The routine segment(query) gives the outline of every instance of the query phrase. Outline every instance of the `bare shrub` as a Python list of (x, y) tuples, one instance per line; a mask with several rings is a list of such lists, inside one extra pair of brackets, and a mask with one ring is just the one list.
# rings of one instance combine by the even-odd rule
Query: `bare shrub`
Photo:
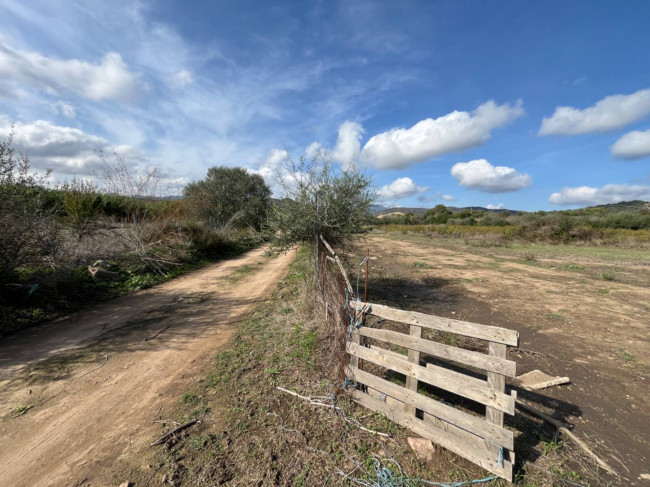
[(132, 255), (156, 273), (165, 275), (169, 266), (177, 264), (179, 257), (183, 255), (187, 249), (187, 242), (177, 222), (181, 207), (176, 206), (176, 210), (157, 212), (154, 204), (168, 194), (168, 188), (161, 184), (158, 169), (145, 169), (137, 174), (128, 168), (125, 157), (115, 152), (111, 161), (101, 152), (99, 156), (104, 164), (104, 173), (100, 178), (103, 184), (103, 190), (106, 194), (126, 197), (123, 218), (112, 217), (106, 226), (115, 232)]

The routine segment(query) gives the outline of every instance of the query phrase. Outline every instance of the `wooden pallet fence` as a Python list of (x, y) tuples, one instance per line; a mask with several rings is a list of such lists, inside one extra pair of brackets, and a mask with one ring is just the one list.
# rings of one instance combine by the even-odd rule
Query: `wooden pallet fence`
[[(350, 394), (357, 403), (383, 414), (393, 421), (467, 459), (508, 481), (512, 481), (514, 434), (503, 426), (504, 413), (514, 415), (515, 409), (516, 393), (505, 394), (505, 377), (516, 377), (516, 363), (506, 359), (507, 346), (518, 346), (518, 332), (509, 329), (466, 322), (357, 301), (351, 304), (357, 315), (362, 312), (384, 319), (382, 326), (391, 321), (409, 325), (408, 334), (375, 326), (361, 326), (354, 329), (345, 346), (351, 359), (345, 371), (349, 380), (362, 386), (351, 390)], [(451, 406), (417, 391), (419, 381), (486, 406), (484, 417)], [(422, 337), (423, 329), (436, 330), (487, 341), (488, 354), (437, 342)], [(360, 363), (369, 363), (404, 375), (407, 379), (404, 386), (389, 381), (370, 372)], [(452, 369), (421, 361), (428, 356), (435, 357), (438, 363), (452, 362), (457, 365)], [(385, 348), (380, 344), (391, 344), (408, 349), (408, 356)], [(486, 373), (487, 379), (475, 378), (466, 367)]]

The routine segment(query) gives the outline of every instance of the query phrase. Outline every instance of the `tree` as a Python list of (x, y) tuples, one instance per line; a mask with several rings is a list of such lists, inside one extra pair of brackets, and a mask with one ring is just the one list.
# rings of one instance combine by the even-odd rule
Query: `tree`
[(354, 236), (368, 232), (368, 225), (372, 219), (371, 209), (377, 198), (376, 192), (372, 186), (372, 179), (354, 166), (346, 170), (338, 170), (332, 167), (330, 161), (318, 154), (310, 160), (300, 157), (297, 163), (288, 157), (282, 171), (278, 174), (277, 179), (283, 190), (282, 198), (274, 205), (270, 221), (271, 228), (274, 232), (276, 247), (285, 248), (300, 242), (314, 242), (316, 232), (322, 234), (332, 245), (344, 243)]
[(233, 225), (247, 225), (259, 230), (266, 220), (271, 201), (271, 191), (260, 175), (252, 174), (240, 167), (210, 167), (205, 179), (188, 184), (183, 191), (189, 206), (196, 214), (200, 218), (206, 221), (210, 227), (223, 228)]
[(49, 172), (40, 176), (30, 172), (31, 166), (27, 154), (16, 154), (13, 145), (13, 130), (6, 139), (0, 141), (0, 280), (6, 282), (13, 278), (16, 270), (22, 267), (39, 266), (43, 264), (53, 265), (53, 259), (60, 247), (59, 231), (57, 223), (53, 217), (54, 209), (48, 209), (44, 203), (44, 188)]

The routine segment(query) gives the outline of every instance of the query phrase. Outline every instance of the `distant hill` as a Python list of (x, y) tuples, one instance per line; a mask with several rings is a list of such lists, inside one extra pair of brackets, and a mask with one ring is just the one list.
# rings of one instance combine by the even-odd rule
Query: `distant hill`
[[(394, 207), (396, 208), (385, 208), (377, 211), (373, 211), (373, 214), (378, 217), (394, 214), (399, 215), (408, 213), (412, 213), (416, 215), (423, 215), (431, 208)], [(498, 213), (506, 211), (513, 213), (519, 212), (517, 210), (501, 209), (490, 209), (476, 206), (470, 207), (458, 207), (448, 206), (447, 209), (454, 213), (458, 213), (465, 210), (480, 211)]]
[(635, 211), (650, 211), (650, 202), (646, 202), (639, 200), (632, 200), (634, 201), (624, 202), (626, 201), (611, 204), (599, 205), (594, 206), (585, 208), (586, 209), (604, 209), (610, 212)]

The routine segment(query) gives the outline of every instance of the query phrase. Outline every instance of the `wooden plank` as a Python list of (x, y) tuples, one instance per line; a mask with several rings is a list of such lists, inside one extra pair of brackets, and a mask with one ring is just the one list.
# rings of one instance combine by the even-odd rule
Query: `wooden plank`
[[(488, 386), (499, 392), (505, 392), (505, 376), (490, 371), (487, 376), (487, 382)], [(486, 421), (499, 427), (503, 427), (504, 419), (504, 414), (503, 412), (488, 406), (486, 409)], [(507, 346), (503, 344), (490, 342), (488, 346), (489, 355), (505, 359), (507, 352)], [(486, 440), (485, 446), (488, 451), (498, 455), (499, 450), (498, 446)]]
[(367, 304), (371, 307), (368, 313), (377, 316), (390, 320), (437, 330), (453, 333), (508, 345), (517, 346), (519, 341), (519, 335), (517, 331), (504, 328), (461, 321), (440, 317), (412, 311), (401, 310), (382, 305), (358, 302), (355, 305), (360, 306)]
[(346, 348), (347, 352), (360, 358), (435, 386), (511, 414), (514, 414), (515, 399), (502, 392), (496, 391), (489, 387), (486, 382), (440, 367), (429, 364), (429, 367), (422, 367), (379, 350), (362, 347), (355, 343), (348, 342)]
[(505, 448), (514, 449), (514, 433), (506, 429), (487, 423), (484, 418), (475, 416), (431, 398), (415, 392), (359, 369), (348, 368), (345, 374), (367, 385), (371, 388), (403, 402), (408, 402), (416, 408), (425, 412), (474, 435), (475, 440), (480, 442), (479, 437), (486, 439)]
[(383, 402), (373, 398), (355, 389), (351, 394), (355, 401), (364, 406), (382, 413), (393, 421), (459, 455), (481, 466), (486, 470), (512, 482), (512, 463), (506, 460), (499, 466), (496, 458), (476, 445), (463, 441), (451, 434), (424, 422), (414, 416), (408, 415), (400, 408), (392, 408)]
[(487, 355), (482, 353), (463, 349), (420, 338), (415, 338), (406, 334), (390, 330), (366, 327), (359, 328), (360, 335), (394, 344), (448, 360), (461, 363), (488, 371), (495, 372), (510, 377), (516, 377), (516, 363), (500, 357)]
[[(420, 361), (420, 352), (416, 350), (410, 349), (408, 351), (408, 361), (414, 364), (419, 365)], [(406, 382), (406, 389), (417, 392), (418, 388), (418, 379), (408, 376), (407, 375)], [(422, 327), (412, 325), (410, 328), (410, 336), (416, 339), (420, 339), (422, 332)], [(405, 407), (405, 411), (410, 414), (415, 415), (416, 413), (416, 408), (413, 406), (407, 404)]]

